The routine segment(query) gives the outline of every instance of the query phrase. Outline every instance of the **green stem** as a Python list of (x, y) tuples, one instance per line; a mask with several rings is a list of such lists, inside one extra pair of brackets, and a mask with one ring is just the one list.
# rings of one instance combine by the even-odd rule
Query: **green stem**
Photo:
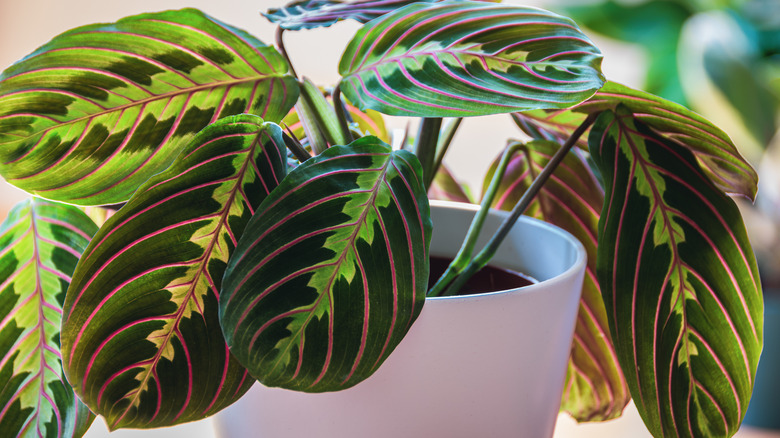
[(288, 134), (283, 136), (286, 147), (296, 156), (296, 158), (302, 163), (312, 156), (308, 152), (293, 134), (287, 126)]
[(555, 154), (532, 183), (515, 206), (510, 214), (503, 222), (497, 231), (463, 271), (441, 295), (443, 296), (454, 295), (465, 285), (469, 278), (485, 266), (492, 258), (503, 240), (509, 232), (514, 224), (525, 211), (559, 164), (585, 131), (590, 127), (599, 113), (594, 113), (589, 115)]
[(444, 136), (440, 138), (437, 147), (434, 169), (434, 175), (441, 166), (444, 157), (463, 119), (464, 118), (457, 118), (451, 120), (445, 124), (442, 130)]
[(287, 62), (290, 70), (290, 72), (293, 76), (297, 78), (297, 74), (289, 57), (287, 52), (283, 41), (283, 37), (284, 29), (279, 26), (276, 31), (276, 43), (278, 48), (280, 52)]
[(428, 296), (440, 296), (445, 289), (468, 265), (478, 238), (491, 205), (493, 204), (494, 199), (509, 163), (512, 157), (517, 150), (523, 147), (523, 143), (513, 143), (504, 150), (503, 154), (487, 190), (483, 197), (480, 208), (471, 223), (465, 239), (458, 253), (442, 275), (428, 292)]
[(423, 177), (426, 191), (429, 189), (435, 176), (435, 165), (436, 151), (439, 139), (439, 134), (442, 124), (442, 118), (423, 118), (420, 125), (419, 132), (416, 142), (416, 154), (422, 165), (423, 171)]
[(347, 113), (346, 108), (342, 101), (341, 96), (340, 83), (334, 89), (332, 94), (333, 102), (339, 123), (339, 127), (342, 133), (343, 137), (347, 139), (347, 143), (351, 143), (354, 139), (348, 125), (346, 114)]

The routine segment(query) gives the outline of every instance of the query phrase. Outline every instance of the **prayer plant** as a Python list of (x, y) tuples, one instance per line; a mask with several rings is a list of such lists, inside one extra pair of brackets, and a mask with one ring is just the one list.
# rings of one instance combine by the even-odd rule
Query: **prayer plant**
[[(0, 175), (35, 197), (16, 206), (0, 229), (0, 430), (23, 436), (81, 436), (97, 413), (111, 429), (160, 427), (204, 418), (235, 402), (254, 382), (312, 392), (340, 390), (368, 378), (392, 352), (422, 309), (428, 287), (428, 244), (431, 233), (427, 192), (459, 197), (457, 185), (440, 163), (460, 117), (511, 114), (529, 142), (512, 141), (492, 171), (483, 205), (529, 213), (567, 229), (585, 243), (590, 259), (561, 408), (582, 421), (615, 418), (632, 396), (648, 428), (656, 436), (731, 436), (737, 431), (748, 404), (762, 343), (763, 305), (756, 264), (738, 210), (727, 195), (756, 196), (756, 175), (724, 132), (682, 106), (604, 79), (599, 51), (571, 20), (543, 10), (489, 2), (376, 0), (353, 2), (307, 0), (265, 14), (280, 27), (275, 49), (245, 32), (190, 9), (132, 16), (111, 24), (89, 25), (62, 33), (0, 75)], [(345, 18), (365, 23), (348, 45), (339, 64), (341, 82), (326, 92), (295, 74), (282, 46), (282, 32), (331, 25)], [(422, 117), (419, 134), (392, 150), (379, 114)], [(449, 273), (473, 272), (490, 258), (490, 251), (472, 256), (468, 242)], [(450, 274), (432, 290), (447, 293), (450, 278)]]

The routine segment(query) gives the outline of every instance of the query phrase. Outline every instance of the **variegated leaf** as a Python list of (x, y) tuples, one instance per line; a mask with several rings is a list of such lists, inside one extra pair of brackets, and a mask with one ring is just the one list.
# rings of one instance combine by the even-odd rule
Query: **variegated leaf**
[[(348, 112), (347, 116), (352, 120), (351, 129), (356, 137), (369, 136), (373, 136), (377, 137), (384, 142), (389, 143), (390, 139), (382, 114), (372, 110), (362, 111), (348, 102), (343, 102)], [(297, 108), (287, 114), (281, 123), (289, 128), (292, 133), (305, 145), (309, 143), (303, 123), (298, 113)], [(328, 102), (332, 102), (330, 95), (326, 95)]]
[(422, 169), (416, 157), (407, 151), (394, 151), (374, 137), (364, 137), (347, 146), (335, 146), (297, 167), (264, 202), (249, 224), (225, 273), (220, 316), (224, 334), (231, 350), (262, 384), (310, 392), (334, 391), (352, 386), (367, 378), (379, 367), (401, 340), (422, 309), (428, 282), (428, 250), (431, 234), (429, 208), (422, 182)]
[(98, 227), (76, 207), (30, 198), (17, 204), (0, 227), (0, 436), (34, 438), (45, 437), (62, 438), (83, 436), (94, 417), (75, 395), (63, 374), (60, 350), (60, 325), (66, 292), (77, 261)]
[(110, 218), (92, 241), (77, 268), (66, 301), (62, 336), (64, 369), (76, 392), (94, 411), (104, 416), (110, 429), (122, 427), (146, 428), (163, 426), (200, 419), (221, 410), (242, 395), (254, 381), (230, 354), (219, 329), (217, 301), (224, 269), (247, 222), (265, 197), (286, 174), (286, 155), (280, 127), (250, 114), (224, 118), (200, 132), (170, 167), (144, 184), (123, 208)]
[(100, 228), (108, 219), (115, 214), (118, 208), (108, 208), (97, 206), (89, 206), (85, 207), (81, 207), (82, 211)]
[[(608, 81), (592, 98), (575, 107), (558, 111), (533, 111), (514, 115), (521, 129), (526, 123), (535, 127), (523, 130), (537, 138), (568, 138), (571, 132), (584, 121), (588, 114), (616, 108), (620, 104), (624, 105), (633, 112), (636, 118), (651, 127), (659, 133), (678, 142), (691, 150), (710, 179), (726, 193), (742, 195), (754, 200), (757, 190), (757, 173), (741, 155), (727, 134), (707, 120), (690, 110), (680, 105), (639, 90), (635, 90), (623, 85)], [(585, 147), (585, 140), (580, 144)]]
[(616, 113), (609, 111), (600, 116), (591, 130), (589, 142), (593, 158), (603, 175), (606, 186), (606, 201), (600, 218), (597, 268), (612, 335), (633, 399), (647, 427), (655, 437), (729, 437), (736, 432), (748, 406), (763, 340), (763, 305), (757, 268), (739, 211), (734, 202), (723, 194), (708, 178), (688, 148), (657, 134), (620, 105)]
[(127, 17), (115, 23), (85, 26), (63, 33), (0, 75), (0, 174), (17, 187), (46, 198), (82, 205), (123, 203), (148, 178), (166, 168), (196, 132), (220, 118), (241, 113), (254, 113), (272, 121), (280, 121), (297, 99), (297, 82), (287, 73), (288, 65), (279, 53), (244, 32), (221, 23), (196, 10), (187, 9)]
[(437, 171), (432, 184), (428, 192), (429, 199), (445, 200), (454, 202), (473, 203), (472, 199), (469, 195), (469, 191), (466, 186), (458, 182), (448, 168), (442, 164)]
[[(561, 410), (569, 413), (578, 421), (602, 421), (620, 416), (630, 397), (609, 333), (606, 312), (599, 285), (596, 278), (596, 261), (599, 212), (603, 203), (603, 190), (597, 183), (588, 166), (582, 150), (575, 149), (567, 155), (529, 207), (528, 214), (556, 225), (570, 232), (585, 246), (588, 256), (588, 262), (566, 379)], [(507, 210), (511, 210), (532, 182), (560, 147), (558, 143), (540, 140), (527, 143), (523, 151), (511, 159), (492, 207)], [(496, 160), (485, 180), (490, 181), (497, 165)]]
[(263, 14), (268, 20), (284, 29), (295, 30), (308, 29), (331, 26), (340, 20), (353, 19), (361, 23), (365, 23), (408, 4), (416, 2), (433, 2), (442, 0), (358, 0), (354, 1), (332, 0), (297, 0), (281, 8), (272, 8)]
[(546, 11), (518, 6), (468, 1), (447, 1), (433, 4), (424, 3), (412, 4), (364, 25), (348, 45), (339, 64), (342, 92), (360, 108), (368, 108), (392, 115), (435, 117), (455, 117), (481, 115), (545, 108), (565, 108), (589, 98), (603, 83), (600, 52), (571, 20)]
[(384, 119), (381, 113), (371, 110), (362, 111), (348, 102), (343, 102), (352, 121), (352, 130), (357, 129), (362, 136), (373, 136), (377, 137), (384, 142), (389, 143), (390, 137), (385, 124)]

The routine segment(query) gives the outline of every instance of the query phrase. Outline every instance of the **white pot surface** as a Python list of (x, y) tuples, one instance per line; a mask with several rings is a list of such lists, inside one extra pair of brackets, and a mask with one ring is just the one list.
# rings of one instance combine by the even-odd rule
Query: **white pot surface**
[[(523, 217), (513, 229), (493, 259), (494, 265), (521, 271), (540, 281), (522, 289), (472, 296), (428, 299), (417, 321), (402, 342), (373, 376), (352, 388), (334, 393), (308, 394), (256, 385), (238, 402), (218, 415), (217, 427), (223, 437), (295, 438), (308, 436), (378, 438), (386, 437), (467, 438), (481, 437), (548, 438), (552, 435), (559, 408), (586, 262), (583, 246), (569, 234), (542, 222)], [(431, 248), (432, 255), (453, 256), (457, 251), (476, 208), (470, 205), (432, 202), (434, 230)], [(496, 211), (487, 221), (482, 233), (485, 241), (498, 226), (505, 214)]]

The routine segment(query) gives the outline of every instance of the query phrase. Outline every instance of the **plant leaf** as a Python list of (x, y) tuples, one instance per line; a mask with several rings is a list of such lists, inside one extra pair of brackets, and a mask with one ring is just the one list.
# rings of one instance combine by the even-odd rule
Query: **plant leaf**
[(365, 23), (395, 10), (408, 4), (418, 2), (433, 2), (441, 0), (361, 0), (347, 2), (340, 0), (301, 0), (294, 1), (282, 8), (272, 8), (262, 14), (271, 22), (276, 24), (281, 28), (291, 30), (297, 30), (331, 26), (341, 20), (352, 19), (361, 23)]
[(467, 1), (446, 1), (439, 3), (412, 4), (364, 25), (350, 42), (340, 61), (341, 87), (344, 94), (361, 109), (370, 108), (387, 114), (400, 116), (453, 117), (493, 114), (544, 108), (565, 108), (586, 99), (602, 86), (603, 80), (600, 70), (601, 53), (570, 19), (542, 10), (516, 6)]
[[(620, 416), (630, 397), (609, 333), (605, 307), (596, 277), (596, 260), (599, 212), (604, 200), (602, 188), (598, 185), (587, 164), (584, 151), (575, 149), (567, 155), (529, 207), (528, 215), (554, 224), (570, 232), (585, 246), (588, 256), (588, 262), (566, 379), (561, 409), (570, 414), (578, 421), (603, 421)], [(560, 146), (557, 142), (539, 140), (526, 143), (523, 153), (514, 155), (508, 166), (492, 207), (510, 211)], [(496, 160), (485, 178), (489, 182), (492, 178), (498, 161)]]
[(301, 102), (306, 103), (310, 110), (309, 116), (312, 120), (313, 124), (317, 126), (325, 136), (329, 144), (333, 145), (346, 144), (350, 141), (345, 137), (341, 131), (338, 116), (331, 102), (327, 100), (323, 92), (312, 82), (308, 79), (304, 77), (301, 88)]
[(96, 235), (79, 264), (66, 301), (62, 337), (65, 372), (77, 393), (93, 410), (104, 416), (110, 429), (122, 427), (147, 428), (181, 423), (207, 417), (232, 403), (244, 393), (253, 382), (241, 365), (230, 356), (219, 327), (217, 302), (223, 271), (244, 227), (264, 197), (285, 174), (286, 158), (281, 128), (250, 114), (224, 118), (200, 132), (170, 167), (144, 184), (124, 207), (111, 217)]
[(657, 437), (728, 437), (736, 432), (748, 406), (763, 340), (763, 305), (757, 268), (741, 217), (735, 203), (712, 184), (688, 149), (659, 135), (621, 106), (615, 112), (609, 111), (600, 116), (591, 130), (589, 141), (593, 157), (606, 181), (606, 200), (599, 224), (598, 275), (607, 309), (611, 333), (636, 406), (651, 433)]
[[(373, 136), (377, 137), (384, 142), (389, 143), (390, 139), (382, 114), (372, 110), (362, 111), (342, 98), (342, 102), (347, 109), (348, 117), (352, 119), (351, 127), (351, 131), (356, 138), (367, 136)], [(311, 141), (306, 133), (304, 126), (304, 120), (301, 120), (298, 110), (301, 106), (299, 102), (292, 111), (287, 114), (282, 122), (305, 146), (311, 146)], [(332, 100), (331, 95), (327, 92), (326, 97), (327, 101), (332, 105)], [(312, 128), (308, 128), (310, 132)]]
[(428, 278), (428, 251), (431, 233), (429, 208), (422, 182), (422, 169), (416, 157), (407, 151), (394, 151), (374, 137), (364, 137), (347, 146), (336, 146), (299, 165), (263, 203), (251, 221), (226, 271), (220, 313), (224, 335), (234, 354), (262, 384), (310, 392), (332, 391), (353, 386), (371, 375), (396, 347), (418, 315), (424, 302)]
[(429, 199), (433, 199), (467, 203), (474, 203), (469, 194), (468, 188), (464, 185), (457, 181), (446, 165), (442, 164), (437, 171), (432, 184), (428, 192)]
[(287, 63), (276, 51), (242, 31), (223, 24), (194, 9), (131, 16), (112, 24), (89, 25), (63, 33), (0, 75), (0, 174), (19, 188), (44, 197), (80, 205), (123, 203), (148, 178), (166, 168), (196, 132), (220, 118), (240, 113), (253, 113), (278, 122), (297, 100), (298, 84), (287, 72)]
[(602, 89), (587, 101), (568, 110), (556, 111), (533, 111), (514, 115), (516, 120), (520, 119), (541, 129), (549, 136), (557, 138), (568, 138), (571, 132), (584, 121), (588, 114), (616, 108), (620, 103), (634, 113), (634, 117), (647, 125), (663, 136), (674, 140), (692, 151), (708, 177), (723, 191), (730, 194), (739, 194), (754, 200), (757, 190), (757, 173), (741, 155), (727, 134), (707, 120), (685, 107), (641, 91), (612, 82), (607, 82)]
[(36, 199), (26, 199), (17, 204), (0, 227), (0, 347), (0, 430), (3, 436), (30, 437), (81, 437), (89, 427), (94, 418), (85, 405), (81, 403), (64, 377), (60, 353), (60, 324), (65, 294), (77, 261), (97, 228), (87, 216), (75, 207)]

